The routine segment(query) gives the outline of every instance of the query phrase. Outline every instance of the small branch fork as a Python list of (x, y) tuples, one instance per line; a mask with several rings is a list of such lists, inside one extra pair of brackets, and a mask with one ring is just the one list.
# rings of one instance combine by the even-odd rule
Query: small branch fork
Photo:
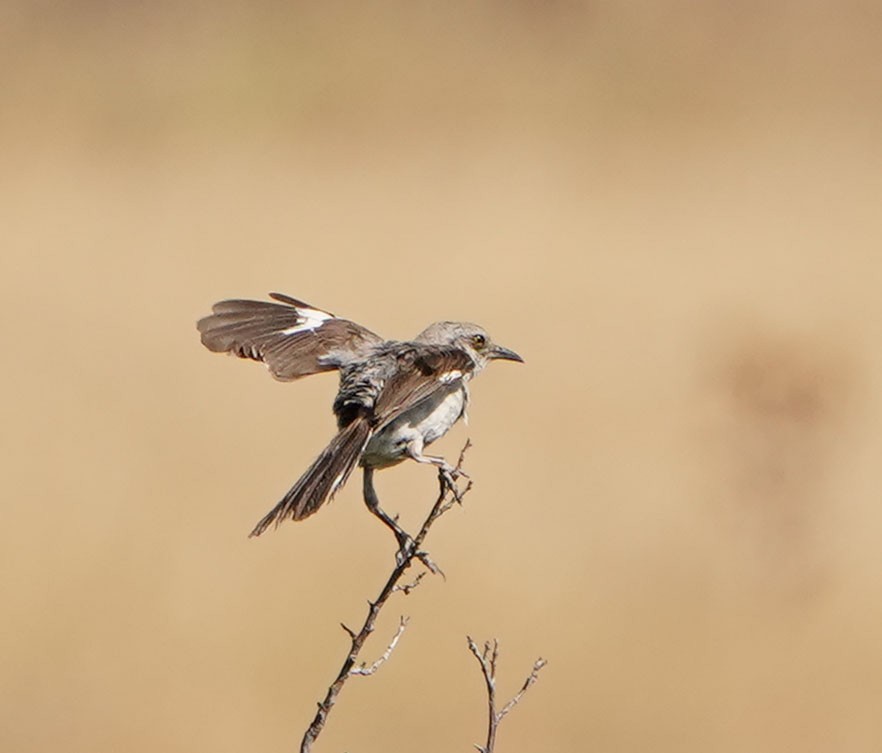
[(467, 637), (469, 649), (479, 663), (486, 685), (488, 701), (488, 726), (486, 742), (484, 746), (474, 745), (480, 753), (493, 753), (498, 728), (502, 721), (515, 707), (521, 700), (527, 691), (536, 681), (542, 668), (547, 664), (546, 660), (539, 658), (535, 662), (531, 671), (520, 689), (513, 698), (498, 711), (496, 709), (496, 674), (499, 649), (498, 640), (486, 641), (482, 651), (471, 637)]
[(353, 676), (371, 676), (388, 660), (407, 626), (407, 618), (400, 617), (398, 630), (379, 659), (369, 666), (364, 662), (357, 664), (360, 653), (366, 641), (374, 631), (379, 614), (393, 593), (401, 592), (407, 595), (419, 586), (426, 572), (420, 572), (411, 582), (400, 582), (415, 560), (419, 561), (434, 574), (444, 574), (420, 548), (434, 522), (463, 499), (471, 488), (471, 481), (460, 491), (453, 482), (453, 476), (461, 473), (465, 454), (471, 445), (467, 440), (460, 454), (453, 474), (439, 470), (439, 494), (431, 510), (416, 535), (407, 546), (400, 549), (395, 566), (376, 599), (368, 602), (368, 613), (361, 627), (357, 632), (341, 623), (351, 642), (350, 648), (337, 676), (329, 687), (323, 700), (319, 703), (317, 712), (301, 741), (300, 753), (310, 753), (314, 742), (323, 729), (340, 692), (348, 679)]

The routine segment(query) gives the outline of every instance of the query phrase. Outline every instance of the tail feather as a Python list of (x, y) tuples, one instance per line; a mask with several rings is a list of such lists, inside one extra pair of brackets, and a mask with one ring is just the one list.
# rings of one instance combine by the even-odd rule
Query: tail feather
[(340, 431), (277, 505), (259, 521), (251, 533), (251, 537), (259, 536), (271, 525), (277, 526), (285, 519), (301, 520), (314, 513), (342, 487), (357, 464), (372, 432), (367, 421), (359, 418)]

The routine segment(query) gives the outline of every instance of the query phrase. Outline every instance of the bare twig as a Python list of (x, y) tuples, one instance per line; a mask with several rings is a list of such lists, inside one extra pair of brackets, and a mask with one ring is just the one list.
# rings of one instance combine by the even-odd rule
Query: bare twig
[(486, 742), (484, 746), (474, 745), (480, 753), (493, 753), (498, 727), (506, 715), (511, 712), (520, 701), (529, 688), (537, 681), (540, 670), (548, 663), (541, 658), (536, 660), (529, 675), (516, 695), (497, 712), (496, 707), (496, 676), (498, 655), (499, 651), (498, 640), (485, 641), (482, 651), (471, 637), (467, 637), (468, 647), (479, 663), (484, 678), (487, 691), (488, 707), (488, 726)]
[(404, 584), (396, 584), (393, 589), (394, 593), (400, 591), (407, 595), (419, 585), (426, 573), (426, 571), (421, 571), (412, 582)]
[[(351, 645), (341, 668), (318, 707), (315, 717), (302, 738), (300, 753), (310, 753), (312, 745), (325, 726), (327, 718), (347, 680), (354, 675), (371, 676), (391, 656), (407, 624), (406, 618), (402, 617), (398, 630), (382, 656), (369, 667), (363, 663), (356, 667), (359, 655), (366, 641), (375, 629), (377, 617), (391, 595), (400, 590), (406, 595), (418, 586), (424, 574), (420, 574), (410, 583), (399, 583), (414, 561), (419, 561), (433, 573), (442, 573), (421, 546), (433, 524), (457, 502), (461, 503), (462, 499), (471, 488), (470, 480), (462, 491), (457, 489), (452, 481), (439, 472), (439, 494), (431, 510), (410, 545), (401, 549), (394, 568), (376, 599), (368, 602), (369, 609), (361, 628), (356, 632), (343, 624), (343, 628), (349, 637)], [(460, 454), (455, 470), (460, 476), (465, 454), (471, 443), (467, 441)]]
[(395, 648), (408, 623), (409, 618), (402, 616), (399, 621), (399, 627), (383, 654), (374, 662), (369, 666), (364, 662), (358, 667), (353, 667), (350, 671), (351, 675), (369, 676), (374, 674), (384, 662), (388, 660)]

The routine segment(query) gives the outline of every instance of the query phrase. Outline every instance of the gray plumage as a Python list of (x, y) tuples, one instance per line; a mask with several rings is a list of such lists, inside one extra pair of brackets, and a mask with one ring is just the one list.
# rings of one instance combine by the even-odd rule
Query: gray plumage
[(252, 530), (253, 537), (287, 518), (299, 520), (312, 514), (342, 487), (357, 464), (367, 471), (393, 465), (407, 458), (449, 469), (444, 459), (423, 454), (423, 449), (448, 431), (463, 416), (468, 400), (468, 382), (492, 359), (523, 360), (515, 352), (494, 344), (481, 326), (463, 322), (439, 322), (429, 326), (412, 341), (386, 341), (364, 327), (284, 295), (270, 294), (277, 303), (231, 299), (214, 305), (212, 314), (197, 322), (203, 343), (210, 351), (231, 353), (237, 356), (265, 362), (273, 376), (284, 381), (335, 369), (340, 371), (340, 388), (333, 405), (339, 432), (283, 498)]

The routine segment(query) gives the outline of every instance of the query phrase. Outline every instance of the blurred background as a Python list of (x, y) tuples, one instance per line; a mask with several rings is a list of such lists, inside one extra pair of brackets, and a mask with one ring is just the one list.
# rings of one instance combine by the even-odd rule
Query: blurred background
[[(348, 684), (316, 751), (466, 750), (484, 738), (485, 690), (464, 636), (501, 639), (500, 696), (513, 694), (539, 654), (551, 663), (499, 734), (499, 753), (590, 751), (855, 752), (882, 751), (882, 469), (882, 297), (882, 7), (854, 0), (413, 3), (273, 2), (5, 2), (0, 8), (0, 207), (4, 356), (0, 395), (4, 524), (0, 530), (0, 748), (5, 751), (269, 751), (294, 749), (348, 647), (338, 623), (359, 624), (392, 565), (393, 541), (363, 508), (356, 482), (316, 517), (251, 541), (245, 536), (332, 436), (333, 375), (275, 383), (260, 365), (210, 354), (200, 346), (194, 323), (216, 300), (282, 291), (363, 323), (388, 337), (408, 338), (439, 318), (477, 320), (528, 363), (494, 365), (474, 384), (471, 420), (438, 444), (451, 457), (469, 436), (473, 493), (434, 529), (429, 548), (446, 573), (390, 604), (364, 658), (379, 656), (403, 613), (412, 620), (395, 654), (376, 676)], [(434, 474), (413, 464), (378, 476), (384, 505), (414, 526), (434, 499)]]

